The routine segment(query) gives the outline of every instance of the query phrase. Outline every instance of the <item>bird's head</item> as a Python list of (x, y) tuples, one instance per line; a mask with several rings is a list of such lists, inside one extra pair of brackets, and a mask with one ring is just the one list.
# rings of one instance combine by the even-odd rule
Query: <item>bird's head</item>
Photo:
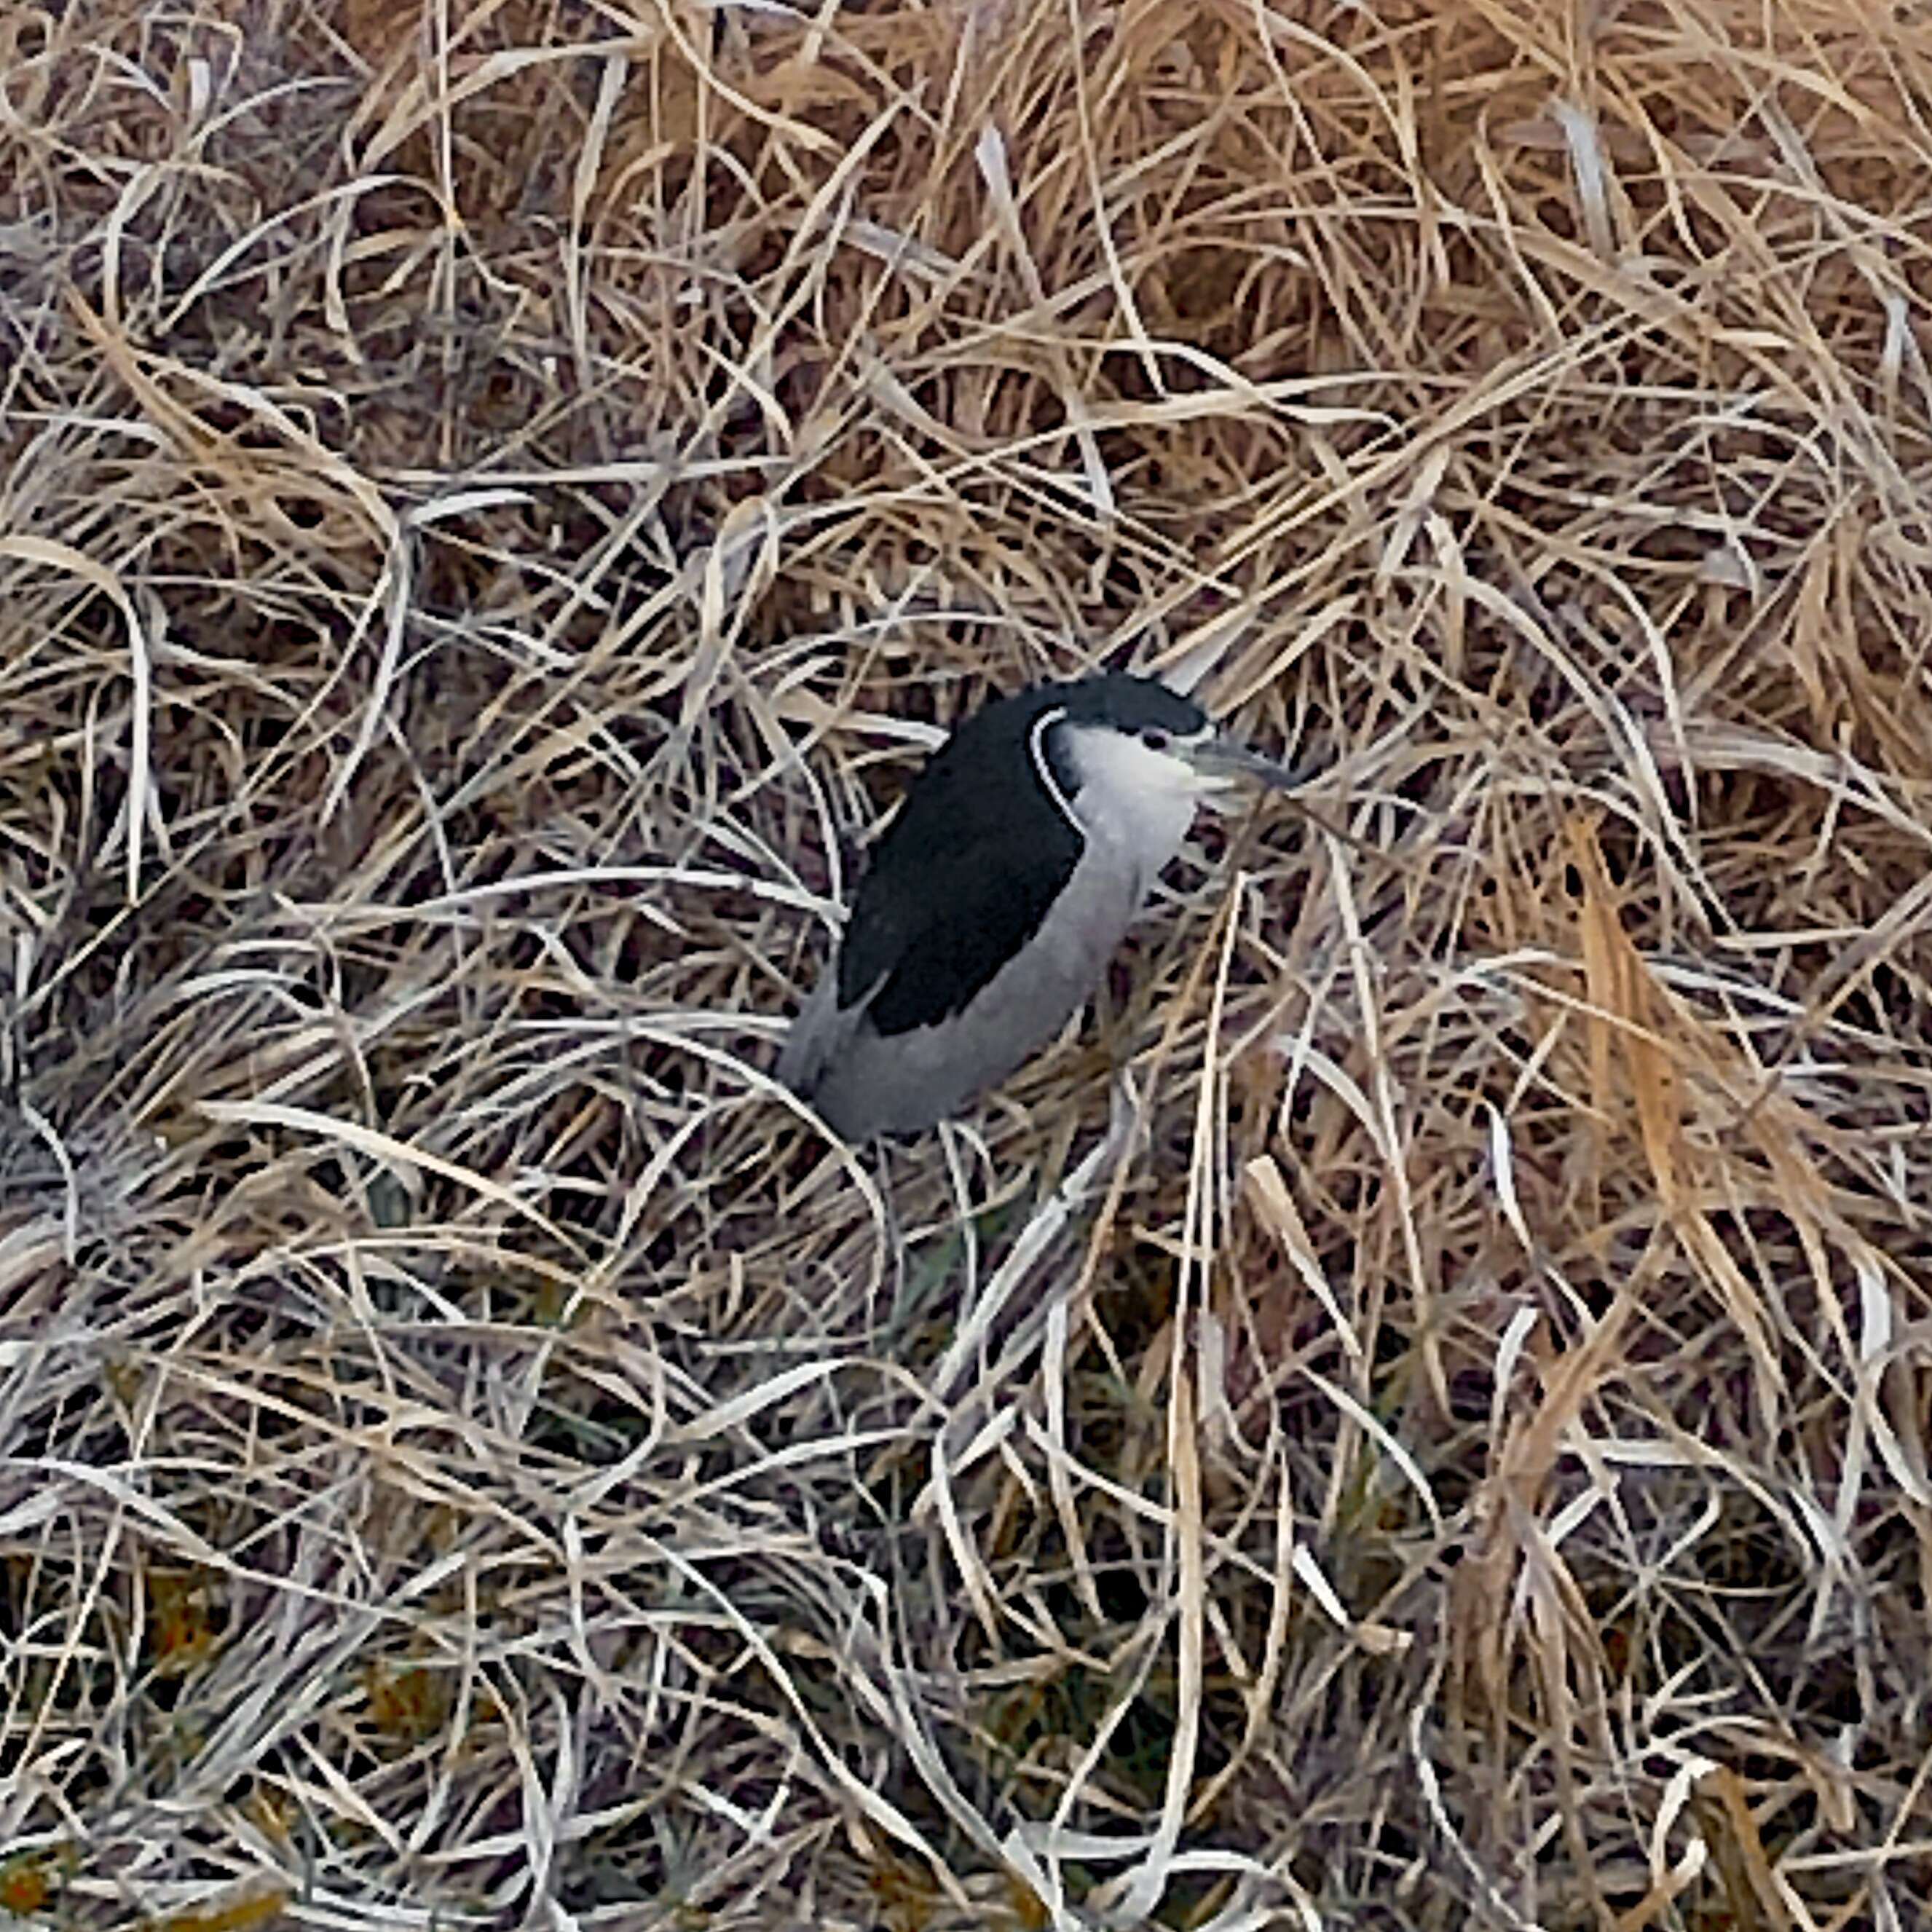
[(1220, 800), (1244, 780), (1285, 791), (1300, 781), (1281, 765), (1219, 732), (1198, 704), (1154, 680), (1116, 673), (1069, 686), (1048, 726), (1048, 755), (1064, 773), (1064, 786), (1083, 819), (1099, 811), (1118, 814), (1136, 802), (1174, 806)]

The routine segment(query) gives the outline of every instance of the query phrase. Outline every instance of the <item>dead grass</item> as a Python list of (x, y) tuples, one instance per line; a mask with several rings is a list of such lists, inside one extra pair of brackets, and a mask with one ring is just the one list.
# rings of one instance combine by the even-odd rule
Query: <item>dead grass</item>
[[(868, 1927), (1910, 1928), (1932, 1924), (1932, 14), (1874, 0), (1412, 0), (770, 8), (75, 0), (0, 20), (0, 1911), (64, 1927)], [(1132, 661), (1179, 667), (1262, 743), (1328, 764), (1321, 831), (1285, 813), (1203, 836), (1091, 1026), (952, 1134), (855, 1164), (773, 1095), (765, 1068), (863, 833), (931, 724), (1044, 671)]]

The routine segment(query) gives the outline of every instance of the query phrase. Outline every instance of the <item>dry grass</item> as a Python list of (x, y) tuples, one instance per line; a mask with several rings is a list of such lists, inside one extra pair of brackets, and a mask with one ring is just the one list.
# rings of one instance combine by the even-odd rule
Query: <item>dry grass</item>
[[(1900, 0), (1124, 0), (820, 6), (76, 0), (0, 13), (0, 1910), (64, 1927), (874, 1927), (1906, 1928), (1932, 1924), (1932, 14)], [(1180, 667), (1261, 743), (1326, 764), (1321, 830), (1283, 811), (1202, 834), (1090, 1024), (954, 1132), (856, 1162), (826, 1146), (764, 1072), (860, 838), (931, 722), (1043, 671), (1129, 661)]]

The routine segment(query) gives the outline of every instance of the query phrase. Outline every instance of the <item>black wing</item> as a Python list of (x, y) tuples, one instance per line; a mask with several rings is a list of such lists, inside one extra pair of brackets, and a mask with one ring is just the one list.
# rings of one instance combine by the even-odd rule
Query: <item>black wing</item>
[(857, 893), (838, 962), (838, 1005), (849, 1008), (872, 994), (868, 1015), (879, 1033), (890, 1035), (938, 1023), (961, 1010), (1037, 930), (1078, 864), (1083, 841), (1040, 780), (1029, 740), (1036, 722), (1064, 696), (1061, 688), (1042, 686), (987, 706), (958, 728), (912, 783), (900, 811), (879, 844)]

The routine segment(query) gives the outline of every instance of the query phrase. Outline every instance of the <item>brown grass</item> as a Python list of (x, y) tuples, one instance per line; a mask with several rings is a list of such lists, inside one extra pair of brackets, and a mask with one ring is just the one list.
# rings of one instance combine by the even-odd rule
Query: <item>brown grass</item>
[[(71, 1928), (886, 1927), (1905, 1928), (1932, 1923), (1932, 14), (1877, 0), (1132, 0), (779, 6), (81, 0), (0, 15), (0, 1912)], [(860, 845), (932, 724), (1040, 674), (1128, 662), (1174, 668), (1274, 751), (1325, 764), (1319, 828), (1280, 809), (1202, 834), (1090, 1024), (955, 1130), (857, 1161), (827, 1145), (765, 1071)]]

